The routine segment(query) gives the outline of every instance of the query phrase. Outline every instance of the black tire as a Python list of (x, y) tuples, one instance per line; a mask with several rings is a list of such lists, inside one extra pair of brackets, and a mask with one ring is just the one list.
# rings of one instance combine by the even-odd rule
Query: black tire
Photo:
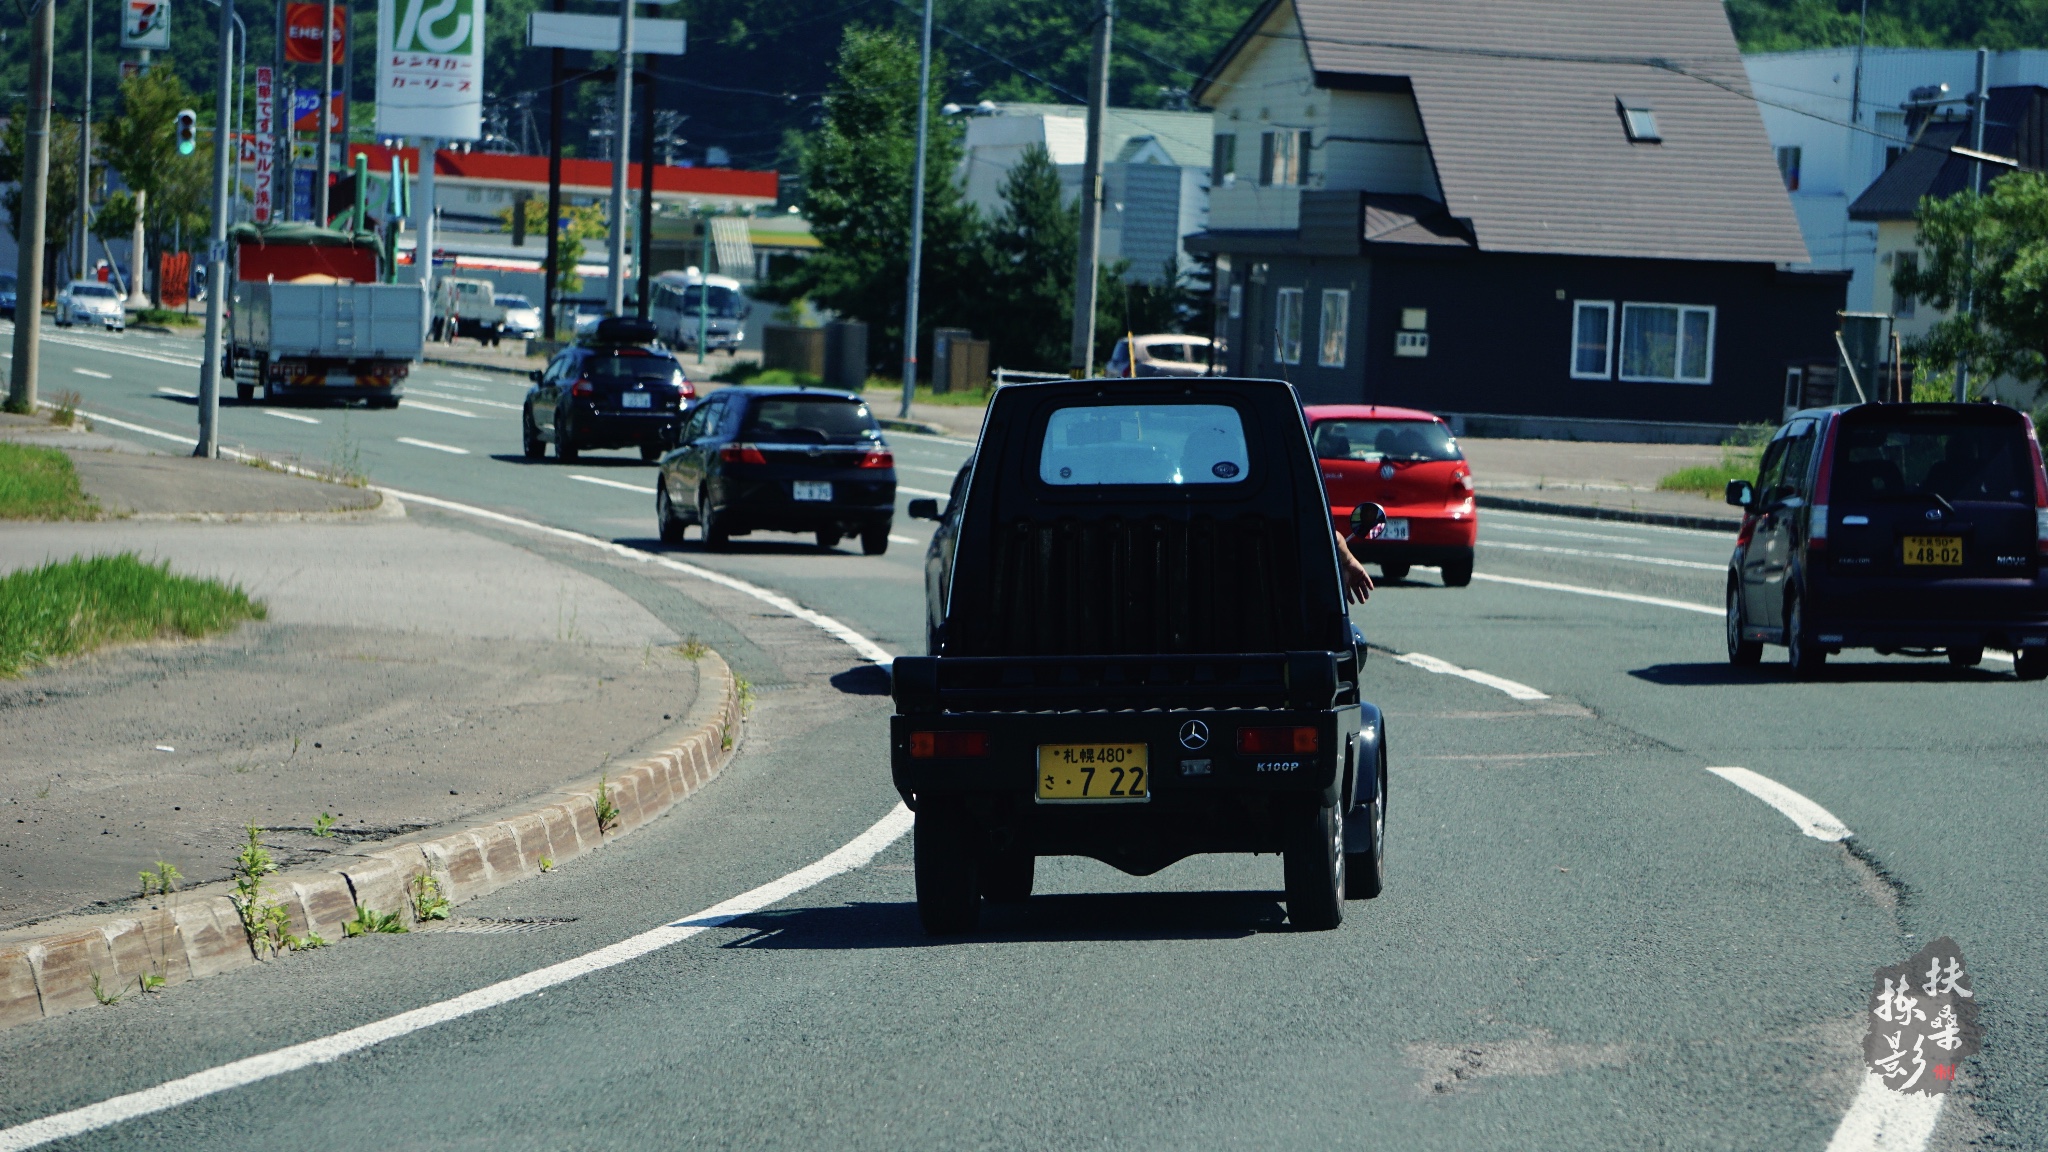
[(1727, 589), (1726, 624), (1726, 639), (1729, 664), (1738, 667), (1754, 667), (1760, 663), (1763, 647), (1762, 642), (1745, 640), (1741, 636), (1747, 624), (1739, 586), (1732, 581)]
[(1035, 868), (1035, 856), (1022, 852), (994, 853), (982, 861), (980, 872), (980, 884), (983, 897), (991, 904), (1019, 904), (1028, 901), (1033, 887)]
[(254, 401), (255, 393), (255, 385), (251, 383), (245, 383), (237, 382), (235, 387), (237, 402), (248, 405)]
[(815, 533), (816, 545), (822, 549), (835, 549), (842, 539), (842, 533), (836, 529), (818, 529)]
[(1384, 885), (1384, 852), (1386, 796), (1386, 753), (1382, 734), (1377, 767), (1378, 779), (1378, 796), (1371, 804), (1354, 808), (1346, 823), (1347, 849), (1344, 862), (1345, 896), (1348, 900), (1372, 899), (1381, 895)]
[(730, 533), (721, 522), (723, 518), (710, 506), (707, 494), (700, 488), (697, 504), (697, 519), (704, 548), (709, 551), (723, 551), (730, 546)]
[(1802, 679), (1815, 677), (1823, 670), (1828, 653), (1816, 644), (1804, 621), (1803, 598), (1794, 595), (1787, 606), (1785, 635), (1788, 651), (1788, 662), (1794, 675)]
[(1383, 563), (1379, 565), (1383, 578), (1388, 581), (1400, 581), (1407, 577), (1411, 569), (1411, 565), (1404, 563)]
[(978, 928), (981, 900), (975, 847), (968, 815), (957, 803), (938, 797), (923, 796), (914, 823), (914, 871), (919, 918), (927, 934), (937, 936), (967, 934)]
[(546, 445), (533, 421), (530, 411), (522, 416), (522, 437), (523, 455), (528, 460), (536, 461), (544, 459), (546, 452)]
[(1953, 646), (1947, 649), (1947, 658), (1950, 665), (1959, 668), (1970, 668), (1978, 666), (1982, 661), (1984, 653), (1982, 645), (1974, 646)]
[(2021, 648), (2015, 654), (2015, 674), (2018, 679), (2024, 681), (2040, 681), (2048, 678), (2048, 649), (2038, 648)]
[(1342, 924), (1346, 889), (1343, 814), (1340, 804), (1323, 805), (1309, 801), (1289, 815), (1288, 843), (1284, 851), (1285, 896), (1289, 919), (1297, 930), (1318, 931), (1334, 929)]
[(554, 427), (555, 454), (558, 461), (565, 463), (572, 463), (578, 459), (579, 449), (574, 440), (573, 427), (558, 414)]
[(1468, 556), (1458, 560), (1445, 562), (1441, 567), (1442, 580), (1445, 587), (1467, 587), (1471, 582), (1474, 569), (1474, 559)]
[(644, 445), (639, 447), (639, 454), (642, 461), (646, 463), (653, 463), (658, 461), (663, 453), (663, 449), (658, 445)]
[(663, 545), (674, 546), (681, 545), (685, 538), (685, 525), (675, 513), (664, 481), (658, 481), (656, 507), (658, 534)]
[(864, 528), (860, 536), (863, 554), (870, 556), (884, 555), (888, 549), (890, 524), (885, 523), (880, 525)]

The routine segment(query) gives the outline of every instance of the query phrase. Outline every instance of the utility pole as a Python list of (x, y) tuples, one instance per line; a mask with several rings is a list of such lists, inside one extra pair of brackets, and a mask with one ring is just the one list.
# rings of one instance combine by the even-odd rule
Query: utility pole
[(333, 55), (333, 24), (335, 12), (335, 0), (324, 0), (321, 48), (321, 85), (319, 93), (319, 139), (314, 198), (316, 209), (316, 224), (325, 228), (330, 220), (330, 185), (332, 169), (331, 153), (333, 129), (332, 91), (334, 78)]
[(616, 67), (615, 126), (609, 229), (609, 313), (619, 316), (624, 310), (625, 286), (628, 167), (633, 74), (633, 29), (634, 7), (632, 0), (620, 0), (619, 46)]
[[(1979, 48), (1976, 55), (1975, 86), (1972, 98), (1972, 148), (1979, 154), (1983, 153), (1988, 81), (1988, 49)], [(1976, 326), (1973, 314), (1974, 276), (1974, 236), (1966, 240), (1964, 250), (1964, 289), (1959, 302), (1959, 314), (1968, 321), (1970, 335), (1974, 337)], [(1969, 360), (1966, 352), (1956, 359), (1953, 399), (1956, 403), (1968, 402)], [(1982, 189), (1982, 163), (1972, 158), (1970, 190), (1973, 196), (1980, 196)]]
[(651, 314), (652, 241), (654, 222), (654, 110), (656, 95), (654, 70), (660, 58), (650, 54), (649, 65), (644, 76), (645, 90), (641, 104), (642, 166), (639, 193), (639, 207), (634, 249), (637, 275), (637, 316), (645, 321)]
[[(563, 108), (563, 88), (565, 81), (565, 49), (554, 48), (550, 50), (551, 64), (549, 93), (549, 179), (546, 230), (546, 261), (544, 273), (543, 338), (551, 342), (556, 340), (559, 276), (562, 156)], [(553, 0), (552, 9), (556, 12), (565, 11), (565, 0)]]
[(1114, 9), (1114, 0), (1103, 0), (1091, 63), (1087, 135), (1081, 193), (1081, 217), (1078, 247), (1073, 324), (1072, 366), (1078, 378), (1092, 377), (1101, 220), (1103, 200), (1103, 148), (1108, 92)]
[(18, 233), (17, 296), (7, 410), (23, 414), (35, 412), (38, 381), (40, 322), (44, 272), (43, 266), (49, 163), (49, 139), (55, 0), (40, 0), (29, 16), (31, 27), (29, 95), (20, 191), (21, 207)]
[(438, 138), (418, 138), (417, 143), (420, 161), (418, 194), (415, 204), (417, 238), (415, 264), (417, 275), (428, 297), (430, 319), (432, 313), (433, 265), (437, 209), (435, 175)]
[(89, 261), (90, 220), (93, 39), (93, 13), (92, 0), (86, 0), (84, 23), (84, 76), (79, 138), (78, 215), (74, 240), (78, 278), (86, 278), (85, 269)]
[[(917, 337), (923, 232), (929, 111), (929, 88), (933, 18), (933, 0), (926, 0), (923, 7), (919, 80), (916, 113), (916, 149), (911, 206), (911, 241), (903, 334), (902, 396), (899, 417), (910, 418), (917, 375)], [(707, 258), (700, 289), (700, 301), (708, 302), (708, 238)]]
[(224, 356), (225, 297), (229, 288), (226, 250), (229, 204), (229, 162), (234, 149), (227, 130), (232, 122), (233, 87), (228, 81), (233, 69), (235, 0), (222, 0), (219, 18), (219, 63), (216, 75), (216, 105), (210, 242), (207, 257), (207, 303), (204, 356), (202, 360), (199, 401), (199, 440), (193, 455), (212, 459), (218, 455), (218, 413), (220, 377)]

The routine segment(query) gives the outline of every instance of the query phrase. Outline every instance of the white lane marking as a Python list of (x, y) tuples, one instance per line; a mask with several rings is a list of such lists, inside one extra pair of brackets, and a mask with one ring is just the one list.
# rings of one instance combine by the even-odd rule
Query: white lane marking
[(409, 437), (397, 437), (396, 442), (446, 453), (466, 455), (470, 453), (468, 449)]
[(896, 468), (900, 471), (913, 471), (951, 478), (958, 474), (958, 469), (947, 470), (897, 463)]
[(322, 423), (319, 419), (301, 414), (286, 412), (267, 408), (264, 412), (265, 415), (286, 420), (316, 425)]
[(1728, 565), (1609, 552), (1500, 541), (1480, 541), (1486, 547), (1577, 557), (1614, 560), (1640, 564), (1710, 571), (1726, 571)]
[(147, 360), (191, 368), (200, 367), (200, 361), (196, 359), (177, 358), (108, 345), (98, 341), (84, 340), (73, 337), (61, 337), (46, 333), (40, 338), (43, 342)]
[(442, 374), (458, 379), (482, 382), (494, 382), (492, 377), (469, 373), (443, 370)]
[(1394, 656), (1397, 661), (1434, 673), (1456, 676), (1498, 690), (1518, 700), (1535, 701), (1550, 699), (1549, 695), (1527, 685), (1488, 673), (1464, 668), (1438, 658), (1420, 653), (1407, 653)]
[(573, 480), (595, 485), (599, 485), (647, 495), (655, 495), (657, 490), (655, 488), (636, 485), (614, 480), (579, 474), (571, 474), (567, 477)]
[(1489, 530), (1511, 531), (1561, 537), (1637, 544), (1652, 543), (1640, 537), (1625, 536), (1537, 527), (1513, 523), (1495, 524), (1490, 523), (1484, 526)]
[[(398, 498), (583, 544), (623, 558), (667, 568), (743, 593), (814, 626), (848, 645), (862, 658), (886, 667), (893, 662), (894, 656), (878, 644), (834, 618), (805, 607), (786, 596), (726, 574), (565, 529), (461, 503), (373, 484), (372, 489)], [(196, 442), (191, 438), (89, 412), (85, 414), (96, 421), (191, 446)], [(286, 470), (314, 477), (317, 473), (274, 459), (272, 463)], [(222, 454), (241, 459), (256, 458), (254, 454), (223, 448)], [(465, 450), (445, 449), (466, 454)]]
[(890, 534), (888, 538), (891, 542), (909, 545), (920, 545), (926, 542), (913, 538), (894, 534)]
[(1725, 779), (1769, 804), (1795, 823), (1805, 835), (1828, 843), (1849, 839), (1854, 834), (1825, 808), (1796, 791), (1764, 776), (1742, 767), (1709, 767), (1705, 770)]
[(1864, 1079), (1848, 1111), (1843, 1117), (1827, 1147), (1827, 1152), (1919, 1152), (1931, 1138), (1946, 1095), (1925, 1096), (1897, 1091), (1886, 1086), (1878, 1076), (1866, 1071)]
[(468, 418), (478, 418), (478, 414), (466, 410), (451, 408), (415, 400), (408, 396), (404, 398), (408, 408), (458, 416)]
[(335, 1034), (224, 1064), (150, 1088), (0, 1130), (0, 1152), (17, 1152), (97, 1130), (338, 1059), (388, 1041), (507, 1004), (558, 985), (629, 962), (771, 906), (837, 876), (864, 866), (909, 831), (914, 819), (901, 802), (869, 829), (818, 861), (709, 908), (591, 952), (450, 998)]
[(72, 371), (77, 374), (102, 380), (112, 379), (111, 374), (96, 371), (88, 369), (74, 367)]
[[(1607, 523), (1633, 531), (1726, 539), (1731, 538), (1732, 529), (1698, 529), (1612, 520), (1593, 522)], [(1487, 518), (1502, 517), (1536, 519), (1551, 523), (1585, 523), (1592, 519), (1552, 514), (1490, 508), (1484, 510)]]
[(1638, 594), (1613, 591), (1560, 583), (1474, 572), (1473, 579), (1482, 581), (1577, 594), (1686, 611), (1721, 617), (1725, 615), (1725, 608)]
[(907, 494), (913, 496), (943, 499), (949, 498), (949, 493), (931, 491), (908, 487), (899, 484), (896, 491), (900, 494)]
[(182, 399), (197, 399), (197, 392), (167, 387), (160, 387), (155, 390), (155, 394)]
[[(522, 405), (467, 396), (457, 396), (407, 389), (404, 397), (408, 399), (422, 396), (464, 403), (480, 405), (515, 411), (523, 411)], [(428, 407), (418, 404), (415, 400), (413, 407)], [(454, 411), (447, 409), (434, 409), (441, 411)], [(466, 415), (474, 415), (470, 413), (462, 413)]]

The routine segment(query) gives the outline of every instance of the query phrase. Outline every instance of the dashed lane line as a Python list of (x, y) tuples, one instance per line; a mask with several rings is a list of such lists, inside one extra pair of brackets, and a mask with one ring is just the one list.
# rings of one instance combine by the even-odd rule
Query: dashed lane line
[(1719, 572), (1726, 570), (1727, 565), (1620, 553), (1501, 541), (1480, 541), (1481, 545), (1485, 547), (1574, 557), (1612, 560), (1639, 564)]
[(1792, 821), (1807, 836), (1827, 842), (1836, 842), (1850, 838), (1854, 834), (1843, 823), (1825, 808), (1796, 791), (1767, 777), (1742, 767), (1707, 767), (1708, 771), (1724, 779), (1764, 801)]
[(899, 471), (912, 471), (951, 478), (957, 475), (958, 469), (948, 470), (898, 463), (895, 468)]
[[(414, 397), (424, 397), (485, 406), (514, 411), (523, 411), (523, 405), (466, 396), (455, 396), (409, 389), (405, 393), (405, 399), (412, 401), (414, 407), (422, 407)], [(442, 411), (451, 411), (446, 409), (438, 409)]]
[(1433, 656), (1413, 652), (1394, 655), (1397, 661), (1434, 673), (1454, 676), (1495, 689), (1515, 699), (1525, 701), (1538, 701), (1551, 699), (1548, 694), (1527, 685), (1489, 673), (1465, 668)]
[(406, 407), (413, 409), (452, 415), (472, 419), (479, 418), (477, 413), (415, 400), (408, 396), (403, 401)]
[(949, 499), (949, 493), (926, 490), (904, 486), (899, 484), (896, 491), (900, 494), (907, 494), (912, 496), (945, 499)]
[(18, 1152), (101, 1129), (339, 1059), (389, 1041), (514, 1002), (584, 976), (616, 967), (765, 909), (832, 878), (862, 868), (911, 829), (914, 817), (900, 802), (884, 817), (852, 840), (813, 863), (704, 910), (593, 951), (467, 993), (321, 1038), (228, 1063), (147, 1089), (0, 1130), (0, 1152)]
[(398, 437), (395, 442), (451, 454), (464, 455), (471, 454), (469, 449), (408, 437)]
[(72, 371), (76, 374), (98, 379), (108, 380), (112, 379), (111, 374), (105, 373), (83, 368), (74, 367)]
[(322, 422), (317, 418), (297, 413), (286, 412), (273, 409), (265, 409), (264, 414), (271, 417), (308, 424), (318, 425)]
[(570, 474), (567, 478), (576, 481), (654, 496), (657, 492), (655, 488), (632, 484), (615, 480), (579, 474)]
[(197, 392), (168, 387), (160, 387), (155, 390), (155, 394), (180, 399), (197, 399)]
[(1925, 1147), (1933, 1135), (1946, 1095), (1926, 1096), (1898, 1091), (1886, 1085), (1880, 1077), (1867, 1071), (1856, 1095), (1826, 1148), (1826, 1152), (1917, 1152)]
[(1554, 582), (1476, 572), (1472, 575), (1474, 580), (1596, 597), (1723, 617), (1726, 613), (1724, 607), (1699, 604), (1660, 597), (1615, 591)]

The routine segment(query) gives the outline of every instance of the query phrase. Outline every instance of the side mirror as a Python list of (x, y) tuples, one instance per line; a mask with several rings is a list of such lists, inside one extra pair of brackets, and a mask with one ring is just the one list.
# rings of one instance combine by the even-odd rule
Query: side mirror
[(530, 380), (536, 384), (542, 381), (544, 373), (542, 370), (531, 370), (528, 374)]
[(1734, 479), (1727, 482), (1725, 493), (1725, 500), (1728, 505), (1737, 507), (1748, 508), (1754, 503), (1755, 495), (1752, 485), (1748, 480)]
[(910, 501), (907, 507), (909, 518), (936, 521), (941, 520), (937, 500), (932, 498), (918, 498)]
[(1350, 519), (1352, 536), (1370, 536), (1372, 531), (1385, 524), (1387, 518), (1384, 508), (1376, 503), (1366, 502), (1354, 507)]

